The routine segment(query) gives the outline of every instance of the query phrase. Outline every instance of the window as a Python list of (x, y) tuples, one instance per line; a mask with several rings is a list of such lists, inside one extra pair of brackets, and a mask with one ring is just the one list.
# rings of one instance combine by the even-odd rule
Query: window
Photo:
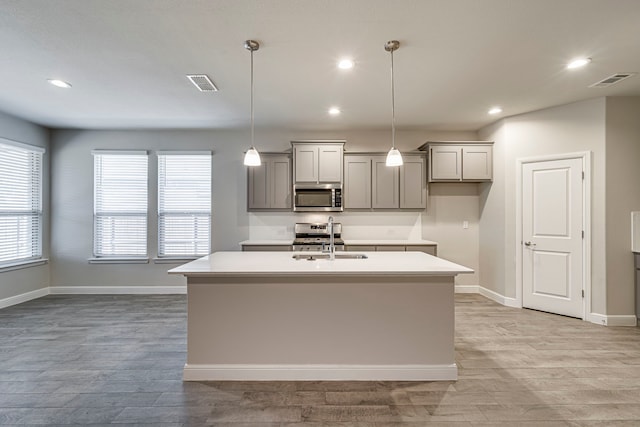
[(206, 255), (210, 252), (211, 220), (211, 152), (158, 152), (158, 257), (196, 257)]
[(0, 139), (0, 267), (42, 258), (42, 161), (44, 149), (14, 142), (4, 139)]
[(147, 213), (148, 157), (146, 151), (107, 151), (97, 150), (92, 153), (94, 157), (94, 257), (120, 258), (147, 257)]

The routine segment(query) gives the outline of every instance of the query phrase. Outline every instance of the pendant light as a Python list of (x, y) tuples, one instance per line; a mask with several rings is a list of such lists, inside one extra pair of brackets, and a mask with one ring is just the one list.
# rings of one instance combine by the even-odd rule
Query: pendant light
[(253, 52), (259, 49), (259, 42), (252, 40), (246, 40), (244, 45), (245, 49), (249, 50), (251, 54), (251, 114), (251, 145), (245, 154), (244, 161), (244, 165), (249, 166), (261, 166), (261, 161), (260, 156), (254, 145), (254, 86), (253, 63)]
[(402, 154), (395, 148), (395, 104), (394, 81), (394, 73), (393, 52), (399, 48), (399, 41), (395, 40), (391, 40), (386, 43), (384, 47), (387, 52), (390, 52), (391, 58), (391, 97), (392, 125), (392, 146), (387, 155), (386, 162), (386, 166), (401, 166), (403, 163)]

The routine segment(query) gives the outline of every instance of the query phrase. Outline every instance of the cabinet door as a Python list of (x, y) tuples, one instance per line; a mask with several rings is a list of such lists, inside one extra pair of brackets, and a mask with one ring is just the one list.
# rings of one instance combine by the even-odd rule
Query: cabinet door
[(289, 156), (279, 156), (273, 158), (270, 165), (270, 177), (271, 182), (270, 205), (269, 207), (275, 209), (289, 209), (292, 207), (291, 198), (292, 191), (291, 174), (291, 162)]
[(377, 209), (388, 209), (399, 208), (399, 167), (386, 167), (386, 156), (376, 156), (372, 158), (372, 208)]
[(291, 194), (292, 190), (291, 177), (291, 163), (290, 156), (283, 154), (276, 155), (263, 153), (262, 158), (262, 165), (248, 168), (247, 177), (247, 206), (248, 210), (262, 210), (275, 209), (282, 210), (291, 208)]
[(434, 146), (430, 148), (430, 181), (445, 180), (462, 180), (462, 158), (461, 160), (462, 150), (460, 146)]
[(343, 145), (337, 145), (327, 144), (318, 146), (318, 181), (322, 183), (342, 182), (343, 154)]
[(465, 146), (462, 150), (462, 179), (475, 181), (492, 179), (492, 146)]
[(294, 146), (295, 160), (295, 183), (318, 183), (318, 149), (317, 145), (312, 145), (303, 144)]
[(371, 160), (370, 156), (365, 156), (358, 155), (354, 156), (345, 156), (344, 161), (344, 209), (366, 209), (371, 208)]
[(400, 208), (409, 209), (423, 209), (427, 207), (426, 161), (424, 157), (412, 155), (414, 156), (404, 156), (404, 164), (400, 168)]
[(268, 162), (264, 158), (260, 166), (248, 167), (247, 177), (248, 193), (248, 210), (257, 209), (264, 209), (269, 208), (270, 190), (270, 185), (268, 179)]

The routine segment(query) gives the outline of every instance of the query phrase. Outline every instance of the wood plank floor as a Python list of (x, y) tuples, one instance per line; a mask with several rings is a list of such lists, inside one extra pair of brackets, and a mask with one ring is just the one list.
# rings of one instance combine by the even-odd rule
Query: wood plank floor
[(460, 294), (456, 296), (456, 348), (460, 379), (456, 382), (181, 382), (185, 359), (186, 297), (177, 295), (111, 296), (50, 296), (0, 310), (0, 425), (112, 425), (195, 426), (200, 425), (257, 426), (425, 426), (640, 426), (640, 328), (607, 328), (573, 319), (539, 312), (503, 307), (478, 295)]

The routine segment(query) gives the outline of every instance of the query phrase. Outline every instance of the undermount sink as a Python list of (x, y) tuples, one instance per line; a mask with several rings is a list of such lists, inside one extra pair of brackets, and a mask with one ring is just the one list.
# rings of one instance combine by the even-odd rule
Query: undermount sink
[[(292, 256), (295, 260), (305, 260), (312, 261), (322, 259), (329, 259), (331, 255), (327, 254), (296, 254)], [(364, 254), (352, 253), (346, 254), (348, 253), (335, 253), (335, 259), (366, 259), (369, 257)]]

